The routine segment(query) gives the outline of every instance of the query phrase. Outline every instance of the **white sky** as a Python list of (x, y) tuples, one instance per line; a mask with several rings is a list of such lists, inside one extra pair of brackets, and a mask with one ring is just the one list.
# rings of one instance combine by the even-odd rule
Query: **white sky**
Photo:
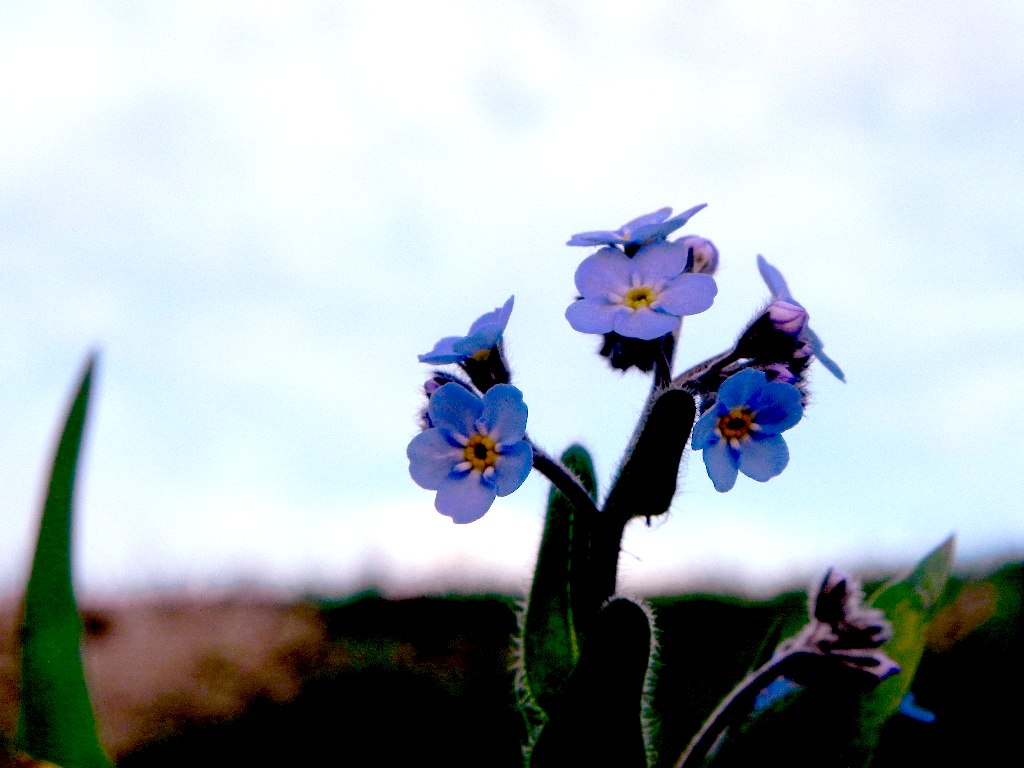
[(963, 560), (1024, 553), (1024, 412), (1020, 338), (1024, 332), (1022, 181), (1024, 177), (1024, 3), (983, 0), (965, 8), (925, 2), (380, 2), (7, 2), (0, 26), (0, 421), (0, 588), (18, 588), (25, 577), (46, 468), (60, 413), (88, 349), (103, 355), (79, 496), (76, 569), (84, 591), (231, 585), (346, 590), (369, 578), (398, 593), (488, 583), (525, 590), (540, 531), (547, 484), (537, 475), (472, 526), (454, 526), (408, 478), (405, 446), (413, 434), (425, 368), (415, 356), (516, 294), (506, 342), (530, 412), (530, 435), (554, 454), (576, 439), (592, 447), (605, 489), (647, 389), (642, 376), (611, 373), (594, 353), (598, 339), (573, 332), (563, 318), (583, 250), (562, 245), (576, 231), (613, 227), (657, 207), (709, 204), (683, 231), (714, 239), (723, 259), (715, 308), (686, 322), (679, 368), (723, 349), (768, 296), (754, 265), (759, 251), (781, 269), (849, 381), (844, 386), (817, 370), (808, 418), (788, 433), (791, 466), (765, 486), (741, 477), (734, 491), (719, 496), (693, 456), (670, 518), (628, 532), (622, 589), (736, 579), (763, 585), (811, 577), (828, 565), (908, 564), (955, 530)]

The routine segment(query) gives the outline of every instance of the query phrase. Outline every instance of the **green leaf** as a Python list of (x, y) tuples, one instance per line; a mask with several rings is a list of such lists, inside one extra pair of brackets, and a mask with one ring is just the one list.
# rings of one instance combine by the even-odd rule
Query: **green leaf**
[(606, 501), (605, 512), (613, 518), (650, 517), (662, 514), (668, 510), (676, 491), (680, 462), (696, 418), (696, 406), (693, 396), (684, 390), (668, 388), (653, 394), (648, 412), (641, 418), (633, 444), (627, 452), (627, 457)]
[(865, 697), (861, 724), (875, 732), (897, 710), (902, 699), (909, 691), (925, 646), (927, 628), (940, 604), (953, 563), (956, 538), (952, 536), (920, 561), (911, 573), (902, 579), (891, 582), (878, 590), (867, 602), (883, 610), (893, 629), (893, 636), (884, 646), (885, 652), (901, 666), (900, 673), (884, 681)]
[[(574, 601), (573, 586), (585, 583), (586, 576), (588, 539), (588, 521), (583, 520), (569, 498), (552, 486), (549, 496), (547, 514), (524, 623), (523, 658), (527, 685), (535, 702), (546, 709), (562, 687), (579, 658), (579, 639), (574, 620)], [(563, 453), (562, 462), (580, 481), (592, 498), (596, 497), (596, 481), (593, 463), (589, 454), (582, 446), (573, 445)]]
[(72, 583), (71, 550), (72, 510), (76, 471), (86, 418), (95, 358), (90, 357), (83, 373), (54, 456), (50, 480), (40, 522), (37, 546), (25, 595), (22, 627), (21, 700), (17, 740), (28, 754), (66, 768), (109, 768), (110, 764), (100, 745), (79, 652), (83, 625), (76, 606)]
[(627, 599), (617, 597), (600, 610), (586, 639), (581, 657), (557, 700), (547, 711), (548, 719), (531, 749), (529, 763), (530, 768), (562, 768), (566, 766), (613, 766), (617, 768), (647, 768), (647, 755), (642, 718), (643, 692), (650, 655), (651, 629), (649, 617), (643, 607)]
[(867, 603), (883, 610), (892, 627), (892, 637), (882, 646), (886, 654), (900, 665), (900, 672), (861, 694), (857, 714), (855, 735), (846, 746), (836, 752), (844, 755), (844, 765), (866, 767), (871, 764), (885, 724), (897, 711), (903, 698), (910, 690), (925, 647), (928, 626), (941, 603), (953, 563), (955, 539), (950, 537), (920, 561), (906, 577), (884, 584)]

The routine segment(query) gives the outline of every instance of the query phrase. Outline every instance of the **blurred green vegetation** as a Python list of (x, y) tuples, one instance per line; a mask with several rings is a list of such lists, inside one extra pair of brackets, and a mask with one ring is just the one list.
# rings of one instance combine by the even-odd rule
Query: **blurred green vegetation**
[[(513, 645), (520, 607), (515, 599), (497, 595), (389, 600), (368, 592), (346, 600), (319, 603), (329, 640), (317, 669), (295, 699), (284, 704), (254, 702), (244, 715), (226, 722), (191, 725), (169, 737), (149, 743), (118, 761), (120, 768), (244, 765), (354, 765), (403, 766), (439, 762), (450, 768), (485, 766), (519, 768), (525, 727), (514, 701), (515, 652)], [(947, 605), (936, 615), (913, 689), (918, 703), (938, 716), (933, 725), (898, 715), (885, 729), (875, 764), (879, 768), (906, 764), (942, 766), (1000, 764), (1018, 748), (1019, 686), (1022, 682), (1021, 607), (1024, 564), (1009, 564), (983, 577), (953, 578), (947, 590)], [(765, 602), (712, 595), (665, 596), (648, 599), (657, 617), (660, 671), (649, 692), (664, 721), (652, 736), (663, 766), (669, 765), (715, 705), (764, 653), (806, 620), (805, 594), (792, 591)]]

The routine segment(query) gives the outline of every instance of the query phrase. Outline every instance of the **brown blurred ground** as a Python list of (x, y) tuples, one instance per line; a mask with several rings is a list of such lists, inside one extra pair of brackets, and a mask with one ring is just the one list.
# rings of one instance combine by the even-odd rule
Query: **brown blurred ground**
[[(195, 724), (222, 721), (241, 715), (254, 701), (285, 702), (295, 697), (325, 651), (326, 639), (322, 618), (315, 605), (274, 603), (244, 595), (215, 600), (191, 597), (172, 597), (83, 607), (85, 630), (83, 658), (103, 743), (115, 759), (147, 742), (166, 737)], [(16, 644), (17, 603), (8, 600), (0, 609), (0, 732), (12, 734), (16, 726), (19, 667)]]

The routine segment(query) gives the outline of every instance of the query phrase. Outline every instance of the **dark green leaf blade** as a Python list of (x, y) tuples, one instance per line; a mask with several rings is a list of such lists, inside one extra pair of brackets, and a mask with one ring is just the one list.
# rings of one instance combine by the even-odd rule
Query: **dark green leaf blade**
[(76, 470), (86, 421), (95, 357), (90, 357), (83, 373), (54, 456), (51, 475), (41, 517), (37, 546), (25, 595), (21, 636), (21, 705), (18, 728), (18, 743), (33, 757), (55, 763), (63, 768), (109, 768), (110, 764), (100, 745), (82, 666), (80, 647), (82, 624), (76, 605), (72, 583), (71, 552), (72, 510)]
[(556, 703), (547, 712), (548, 718), (529, 754), (529, 768), (561, 768), (565, 766), (613, 766), (617, 768), (646, 768), (648, 761), (642, 716), (644, 687), (650, 656), (651, 628), (649, 616), (642, 606), (628, 599), (616, 598), (605, 605), (598, 614), (584, 645), (579, 659)]
[[(589, 523), (580, 516), (573, 503), (553, 486), (549, 495), (548, 509), (523, 629), (523, 660), (527, 684), (535, 702), (545, 709), (563, 686), (579, 657), (579, 638), (574, 619), (575, 598), (573, 587), (587, 578), (581, 571), (586, 568)], [(590, 497), (596, 497), (596, 479), (592, 459), (584, 447), (573, 444), (562, 454), (562, 463), (578, 478)]]
[(862, 713), (862, 726), (875, 734), (887, 718), (896, 712), (902, 699), (909, 691), (925, 646), (927, 628), (940, 604), (953, 564), (956, 537), (951, 536), (919, 562), (912, 572), (904, 578), (885, 585), (874, 594), (869, 601), (874, 607), (881, 608), (892, 625), (893, 636), (884, 646), (885, 652), (901, 666), (901, 673), (884, 681), (865, 697)]

